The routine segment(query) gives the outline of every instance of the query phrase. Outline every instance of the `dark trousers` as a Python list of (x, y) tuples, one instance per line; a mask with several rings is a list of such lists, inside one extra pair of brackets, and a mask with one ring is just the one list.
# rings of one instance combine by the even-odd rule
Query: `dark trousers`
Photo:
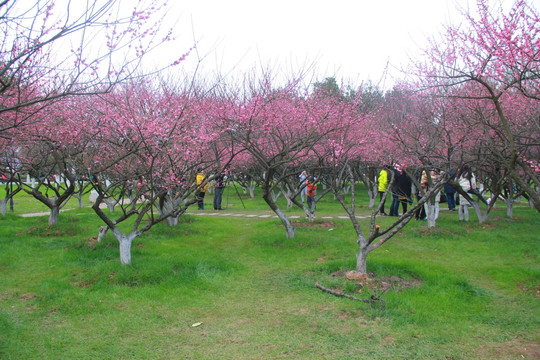
[(200, 210), (204, 210), (204, 202), (205, 192), (203, 191), (197, 191), (196, 195), (195, 196), (197, 200), (198, 208)]
[[(423, 205), (417, 209), (415, 213), (415, 219), (420, 220), (424, 220), (426, 217), (425, 206)], [(422, 198), (422, 196), (418, 196), (418, 200), (419, 202)]]
[(221, 210), (222, 208), (222, 197), (224, 188), (222, 187), (215, 187), (215, 191), (213, 200), (213, 204), (214, 210)]
[[(385, 204), (386, 198), (384, 202), (382, 202), (381, 210), (380, 212), (381, 214), (385, 214)], [(379, 196), (381, 202), (383, 198), (385, 192), (383, 192), (379, 191)]]
[(399, 216), (399, 205), (401, 202), (403, 213), (402, 211), (403, 214), (407, 212), (408, 204), (408, 199), (403, 197), (399, 198), (398, 196), (393, 194), (392, 197), (392, 203), (390, 209), (390, 216)]
[(456, 205), (455, 198), (455, 193), (447, 193), (446, 195), (447, 197), (448, 209), (451, 210), (455, 209)]
[(389, 215), (392, 216), (398, 216), (399, 204), (399, 199), (397, 195), (393, 194), (392, 195), (392, 202), (390, 207), (390, 211)]
[(310, 211), (314, 213), (315, 209), (315, 201), (314, 197), (310, 196), (307, 196), (307, 206)]

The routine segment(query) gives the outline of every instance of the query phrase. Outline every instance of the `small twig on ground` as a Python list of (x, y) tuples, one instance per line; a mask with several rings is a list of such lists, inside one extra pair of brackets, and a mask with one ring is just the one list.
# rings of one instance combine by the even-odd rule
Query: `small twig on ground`
[(385, 308), (385, 301), (383, 300), (379, 297), (375, 295), (370, 295), (372, 296), (368, 299), (357, 298), (357, 297), (343, 293), (343, 292), (333, 290), (325, 287), (317, 283), (314, 285), (319, 289), (323, 291), (339, 297), (343, 297), (362, 302), (371, 304), (378, 303), (380, 304), (381, 308)]

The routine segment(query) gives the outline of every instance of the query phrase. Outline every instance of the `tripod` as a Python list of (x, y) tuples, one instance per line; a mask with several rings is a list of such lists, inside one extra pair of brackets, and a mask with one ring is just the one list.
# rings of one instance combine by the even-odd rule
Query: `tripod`
[[(229, 193), (231, 180), (229, 179), (232, 177), (228, 177), (227, 180), (227, 201), (226, 208), (228, 208), (229, 200)], [(233, 185), (240, 200), (242, 204), (244, 209), (246, 209), (245, 205), (239, 192), (234, 181), (232, 181)]]

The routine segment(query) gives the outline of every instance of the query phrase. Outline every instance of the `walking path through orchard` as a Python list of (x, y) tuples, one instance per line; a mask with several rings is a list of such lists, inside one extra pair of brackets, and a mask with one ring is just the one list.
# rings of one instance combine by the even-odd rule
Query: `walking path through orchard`
[[(260, 215), (256, 214), (230, 213), (224, 212), (213, 212), (209, 213), (201, 212), (197, 212), (195, 213), (189, 212), (188, 215), (201, 216), (205, 216), (228, 217), (235, 217), (258, 218), (279, 218), (275, 215), (265, 214)], [(320, 216), (319, 219), (349, 219), (349, 216)], [(287, 217), (290, 219), (298, 219), (303, 217), (298, 215), (292, 215)], [(355, 216), (360, 219), (369, 218), (369, 216)]]
[[(186, 212), (187, 215), (199, 216), (222, 217), (233, 217), (256, 218), (279, 218), (275, 215), (267, 214), (250, 214), (244, 213), (218, 212), (208, 212), (201, 211), (197, 212)], [(50, 212), (38, 212), (34, 213), (21, 214), (20, 216), (27, 217), (48, 216)], [(321, 216), (316, 218), (323, 219), (349, 219), (348, 216), (340, 216)], [(298, 215), (292, 215), (287, 217), (290, 219), (298, 219), (303, 217)], [(355, 216), (359, 219), (363, 219), (368, 218), (371, 216)], [(74, 209), (64, 209), (60, 211), (63, 212), (68, 211)]]

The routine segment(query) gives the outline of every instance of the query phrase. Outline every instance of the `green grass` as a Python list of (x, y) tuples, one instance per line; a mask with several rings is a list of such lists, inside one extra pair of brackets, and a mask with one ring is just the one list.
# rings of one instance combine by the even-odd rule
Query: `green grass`
[[(58, 226), (48, 227), (47, 217), (25, 218), (14, 215), (33, 211), (31, 198), (17, 196), (14, 213), (0, 218), (0, 359), (505, 359), (536, 358), (540, 350), (540, 307), (538, 294), (540, 283), (540, 216), (524, 205), (516, 205), (514, 220), (506, 219), (503, 205), (494, 211), (486, 224), (458, 222), (457, 213), (443, 211), (435, 229), (430, 232), (424, 222), (413, 222), (394, 238), (368, 257), (368, 269), (380, 277), (395, 276), (417, 284), (411, 287), (382, 292), (365, 287), (360, 291), (355, 283), (329, 274), (354, 267), (356, 247), (354, 231), (348, 221), (332, 219), (332, 226), (299, 226), (294, 239), (286, 239), (284, 230), (277, 219), (254, 219), (227, 217), (184, 216), (179, 226), (172, 228), (161, 223), (133, 242), (131, 267), (120, 266), (117, 242), (110, 233), (99, 245), (92, 240), (101, 224), (90, 208), (74, 209), (60, 214)], [(385, 309), (324, 293), (314, 287), (315, 282), (362, 297), (375, 292), (386, 301)], [(227, 213), (267, 213), (261, 199), (243, 199), (247, 209), (231, 194)], [(342, 215), (343, 211), (330, 195), (318, 205), (318, 215)], [(301, 211), (289, 208), (288, 215), (302, 215)], [(210, 193), (206, 207), (211, 208)], [(381, 224), (392, 219), (380, 218)]]

